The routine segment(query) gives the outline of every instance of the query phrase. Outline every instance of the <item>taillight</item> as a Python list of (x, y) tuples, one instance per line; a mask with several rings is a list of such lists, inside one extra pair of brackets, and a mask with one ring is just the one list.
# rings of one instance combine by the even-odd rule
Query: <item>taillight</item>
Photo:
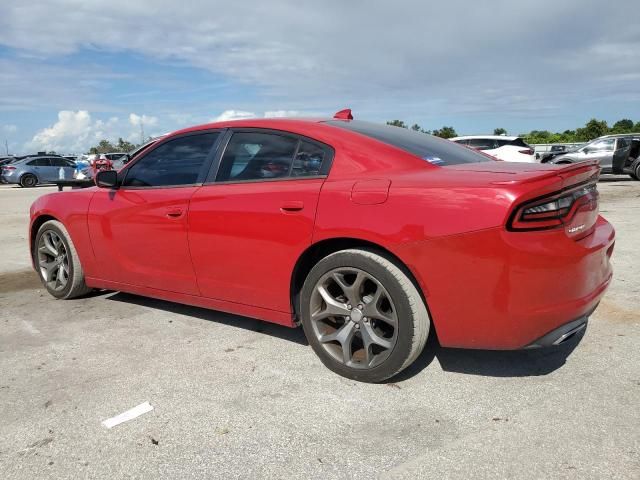
[(1, 169), (4, 170), (16, 170), (16, 167), (12, 166), (2, 166)]
[(534, 150), (532, 149), (522, 149), (524, 150), (519, 150), (519, 153), (527, 155), (532, 155), (534, 154)]
[(592, 183), (540, 198), (525, 203), (517, 208), (510, 220), (508, 226), (509, 230), (543, 230), (556, 228), (564, 226), (568, 236), (577, 239), (587, 236), (592, 230), (598, 215), (598, 192), (595, 183)]

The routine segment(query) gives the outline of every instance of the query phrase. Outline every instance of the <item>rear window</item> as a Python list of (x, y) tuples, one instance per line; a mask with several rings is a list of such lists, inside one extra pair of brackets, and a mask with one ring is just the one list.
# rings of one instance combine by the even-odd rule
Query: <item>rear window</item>
[(517, 138), (507, 143), (510, 145), (516, 146), (520, 147), (531, 148), (522, 138)]
[(492, 159), (454, 142), (404, 128), (355, 120), (348, 121), (330, 120), (325, 123), (358, 133), (388, 144), (417, 156), (433, 164), (441, 166), (492, 161)]

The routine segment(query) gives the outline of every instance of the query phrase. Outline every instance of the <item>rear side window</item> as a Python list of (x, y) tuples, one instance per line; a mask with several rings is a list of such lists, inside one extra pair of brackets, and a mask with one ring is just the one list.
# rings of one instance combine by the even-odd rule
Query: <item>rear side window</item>
[(300, 141), (293, 163), (291, 171), (291, 176), (294, 177), (313, 176), (320, 175), (322, 165), (329, 153), (326, 149), (316, 144), (305, 141)]
[(207, 159), (211, 153), (219, 132), (213, 132), (182, 137), (168, 141), (146, 154), (128, 169), (123, 186), (140, 187), (185, 186), (196, 184), (203, 173), (203, 169), (207, 167)]
[(73, 163), (68, 160), (64, 158), (59, 157), (57, 158), (51, 158), (51, 165), (57, 167), (68, 167), (73, 166)]
[[(288, 177), (291, 168), (298, 143), (296, 138), (276, 134), (255, 132), (239, 132), (233, 134), (225, 150), (217, 176), (215, 181), (242, 181), (268, 179)], [(302, 160), (299, 164), (302, 172)]]
[(50, 162), (48, 158), (37, 158), (33, 160), (32, 160), (27, 163), (27, 165), (32, 166), (51, 166)]
[(435, 165), (444, 166), (469, 163), (475, 163), (493, 161), (491, 158), (450, 141), (412, 130), (398, 127), (355, 120), (348, 121), (330, 120), (327, 124), (346, 129), (369, 137), (403, 150), (419, 157)]

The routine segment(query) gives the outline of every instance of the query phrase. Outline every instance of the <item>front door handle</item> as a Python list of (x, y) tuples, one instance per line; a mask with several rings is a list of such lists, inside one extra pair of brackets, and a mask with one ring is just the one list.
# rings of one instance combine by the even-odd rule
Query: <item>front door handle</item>
[(174, 208), (170, 209), (166, 209), (166, 216), (169, 218), (178, 218), (182, 216), (183, 212), (183, 210), (179, 208)]
[(290, 212), (294, 212), (303, 210), (305, 204), (301, 201), (286, 201), (288, 202), (283, 202), (280, 208), (282, 212), (286, 213)]

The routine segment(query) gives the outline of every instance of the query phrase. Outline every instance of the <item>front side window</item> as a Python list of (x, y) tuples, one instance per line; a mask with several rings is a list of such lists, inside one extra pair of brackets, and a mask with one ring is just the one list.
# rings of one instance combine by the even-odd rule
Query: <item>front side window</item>
[[(288, 177), (298, 142), (295, 138), (270, 133), (248, 132), (239, 132), (233, 134), (225, 150), (216, 179), (217, 182), (228, 181), (240, 181), (270, 179)], [(298, 165), (302, 165), (303, 161), (301, 159)]]
[(219, 132), (191, 135), (168, 141), (148, 153), (129, 168), (124, 179), (123, 186), (142, 187), (183, 186), (196, 184), (207, 164), (207, 159), (211, 153)]
[(595, 142), (588, 146), (588, 152), (604, 152), (613, 151), (615, 142), (615, 139), (606, 139), (600, 140)]

